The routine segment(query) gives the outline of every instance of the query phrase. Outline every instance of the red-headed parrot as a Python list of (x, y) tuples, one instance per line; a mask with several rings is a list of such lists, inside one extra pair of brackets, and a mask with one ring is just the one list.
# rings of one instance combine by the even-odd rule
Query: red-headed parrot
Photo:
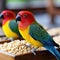
[(16, 39), (20, 37), (21, 37), (18, 29), (18, 24), (16, 22), (15, 18), (16, 16), (14, 12), (9, 10), (5, 10), (1, 12), (0, 17), (2, 20), (2, 27), (3, 31), (6, 36), (6, 37)]
[(44, 47), (50, 52), (58, 59), (56, 60), (60, 60), (60, 52), (59, 54), (58, 50), (55, 50), (57, 49), (53, 46), (58, 46), (54, 41), (52, 38), (47, 32), (35, 19), (32, 13), (28, 11), (22, 11), (18, 12), (18, 13), (16, 17), (16, 21), (19, 21), (18, 26), (19, 31), (24, 39), (28, 42), (32, 44), (33, 45), (38, 48), (39, 47)]

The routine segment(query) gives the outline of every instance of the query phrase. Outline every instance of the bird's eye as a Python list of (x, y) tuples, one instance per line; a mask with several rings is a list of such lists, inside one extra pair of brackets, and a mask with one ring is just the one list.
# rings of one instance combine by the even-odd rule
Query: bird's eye
[(29, 15), (25, 14), (24, 13), (23, 17), (27, 17)]
[(8, 16), (10, 15), (6, 13), (6, 16)]

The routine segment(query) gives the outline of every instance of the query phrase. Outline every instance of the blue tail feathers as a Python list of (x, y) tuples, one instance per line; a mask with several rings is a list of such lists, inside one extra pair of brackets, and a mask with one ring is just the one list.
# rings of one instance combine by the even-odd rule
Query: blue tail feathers
[(59, 54), (58, 50), (56, 50), (54, 46), (44, 46), (45, 48), (55, 56), (57, 60), (60, 60), (60, 52)]

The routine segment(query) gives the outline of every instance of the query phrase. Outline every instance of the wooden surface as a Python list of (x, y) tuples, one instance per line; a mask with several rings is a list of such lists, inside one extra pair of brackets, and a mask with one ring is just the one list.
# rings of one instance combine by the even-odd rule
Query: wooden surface
[(0, 60), (13, 60), (15, 59), (11, 56), (8, 56), (7, 54), (0, 53)]
[[(37, 50), (36, 55), (34, 55), (31, 53), (26, 54), (22, 55), (11, 56), (11, 55), (5, 53), (0, 51), (0, 60), (56, 60), (56, 58), (50, 53), (46, 50), (44, 51), (38, 51)], [(59, 50), (60, 52), (60, 49)]]
[(47, 51), (38, 51), (37, 53), (36, 51), (36, 56), (32, 55), (34, 54), (29, 54), (18, 56), (15, 57), (15, 60), (56, 60), (54, 56)]

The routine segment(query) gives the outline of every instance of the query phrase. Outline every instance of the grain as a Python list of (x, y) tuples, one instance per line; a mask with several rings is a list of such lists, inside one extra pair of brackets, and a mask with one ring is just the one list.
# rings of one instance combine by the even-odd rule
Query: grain
[[(26, 42), (25, 40), (20, 40), (22, 41), (18, 40), (16, 40), (8, 43), (0, 44), (0, 50), (2, 50), (8, 52), (8, 53), (16, 55), (23, 54), (31, 52), (32, 49), (35, 48), (35, 47), (31, 45), (31, 44)], [(27, 47), (27, 45), (28, 45), (28, 46)]]

